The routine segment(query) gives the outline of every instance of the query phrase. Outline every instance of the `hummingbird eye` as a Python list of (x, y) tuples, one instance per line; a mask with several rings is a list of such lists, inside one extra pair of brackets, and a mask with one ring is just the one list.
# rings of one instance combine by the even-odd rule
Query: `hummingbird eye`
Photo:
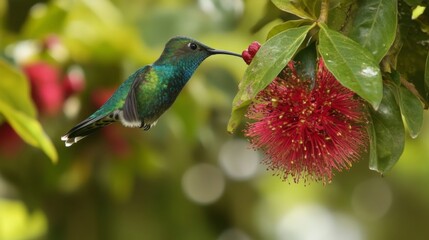
[(189, 44), (188, 42), (188, 47), (192, 50), (196, 50), (198, 47), (196, 43), (190, 42)]

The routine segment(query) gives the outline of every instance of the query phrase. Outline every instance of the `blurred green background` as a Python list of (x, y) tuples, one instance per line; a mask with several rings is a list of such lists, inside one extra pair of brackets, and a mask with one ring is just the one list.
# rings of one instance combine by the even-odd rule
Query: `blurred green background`
[(233, 136), (225, 131), (237, 85), (247, 65), (241, 59), (225, 56), (214, 56), (201, 65), (170, 110), (162, 116), (156, 127), (147, 132), (112, 125), (66, 149), (59, 137), (99, 107), (128, 75), (141, 66), (153, 62), (160, 54), (166, 41), (172, 36), (183, 35), (193, 37), (214, 48), (240, 52), (255, 40), (263, 42), (270, 24), (253, 34), (251, 30), (264, 15), (266, 1), (222, 0), (63, 0), (49, 1), (27, 0), (0, 0), (0, 57), (24, 72), (28, 79), (39, 120), (58, 151), (58, 164), (53, 164), (43, 152), (24, 143), (0, 117), (0, 240), (43, 239), (155, 239), (192, 239), (240, 240), (273, 239), (301, 240), (320, 239), (332, 240), (389, 239), (429, 239), (429, 125), (426, 121), (419, 139), (407, 139), (404, 155), (393, 170), (383, 177), (369, 170), (367, 161), (360, 161), (348, 171), (336, 174), (331, 184), (283, 182), (259, 163), (264, 156), (250, 149), (240, 130)]

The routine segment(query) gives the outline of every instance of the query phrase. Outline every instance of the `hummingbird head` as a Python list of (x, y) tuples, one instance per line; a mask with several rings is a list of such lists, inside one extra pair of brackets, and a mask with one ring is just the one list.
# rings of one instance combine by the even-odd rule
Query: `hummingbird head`
[(216, 50), (212, 48), (193, 39), (186, 37), (178, 36), (170, 39), (166, 44), (163, 52), (159, 59), (154, 64), (170, 64), (174, 66), (178, 66), (182, 67), (186, 70), (194, 71), (199, 65), (203, 60), (212, 55), (219, 54), (233, 55), (234, 56), (241, 57), (241, 55), (232, 52), (220, 50)]

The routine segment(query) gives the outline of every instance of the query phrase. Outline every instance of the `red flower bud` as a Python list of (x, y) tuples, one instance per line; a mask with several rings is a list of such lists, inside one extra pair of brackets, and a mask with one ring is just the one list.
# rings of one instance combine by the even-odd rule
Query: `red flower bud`
[(244, 50), (242, 53), (242, 57), (245, 62), (249, 65), (253, 59), (259, 49), (260, 49), (261, 46), (256, 40), (249, 45), (248, 49)]
[(251, 43), (248, 48), (249, 53), (253, 56), (255, 55), (260, 48), (261, 46), (259, 42), (255, 41)]
[(242, 57), (243, 59), (246, 63), (247, 64), (249, 65), (251, 62), (253, 58), (253, 56), (247, 51), (249, 50), (244, 50), (242, 53)]

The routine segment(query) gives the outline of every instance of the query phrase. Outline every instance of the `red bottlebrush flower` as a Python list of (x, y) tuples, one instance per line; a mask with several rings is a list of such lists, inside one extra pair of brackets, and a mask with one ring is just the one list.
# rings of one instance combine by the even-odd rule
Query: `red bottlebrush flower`
[(285, 179), (291, 175), (296, 183), (302, 178), (307, 179), (320, 180), (325, 183), (331, 181), (334, 170), (340, 171), (351, 167), (352, 163), (358, 160), (367, 147), (368, 139), (366, 131), (367, 119), (363, 106), (362, 100), (351, 91), (340, 84), (324, 65), (323, 60), (320, 58), (315, 81), (302, 79), (295, 70), (293, 61), (289, 64), (269, 86), (258, 94), (254, 102), (249, 108), (246, 116), (254, 122), (247, 125), (245, 132), (253, 147), (264, 151), (267, 156), (265, 160), (270, 169), (282, 172)]
[(242, 57), (245, 62), (249, 65), (253, 59), (256, 53), (259, 49), (262, 46), (256, 40), (249, 45), (248, 49), (244, 50), (242, 53)]

